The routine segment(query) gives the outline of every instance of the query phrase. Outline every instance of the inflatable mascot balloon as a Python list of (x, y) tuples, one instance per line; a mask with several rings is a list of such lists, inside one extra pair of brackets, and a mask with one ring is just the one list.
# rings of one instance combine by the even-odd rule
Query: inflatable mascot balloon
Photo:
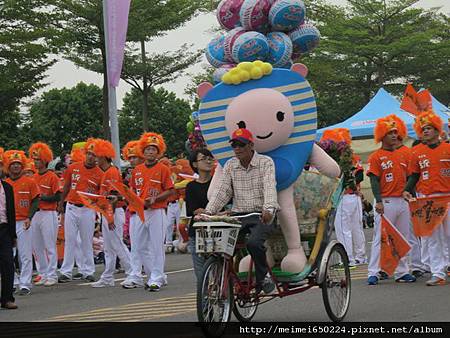
[[(197, 92), (201, 100), (199, 111), (199, 118), (202, 134), (209, 148), (222, 167), (234, 154), (228, 141), (233, 131), (239, 128), (248, 128), (255, 136), (255, 150), (272, 158), (275, 164), (278, 195), (278, 201), (281, 207), (279, 219), (283, 234), (289, 251), (281, 263), (282, 270), (297, 273), (302, 271), (306, 263), (306, 258), (300, 243), (300, 236), (293, 196), (293, 185), (302, 171), (307, 160), (318, 146), (313, 147), (316, 134), (317, 122), (316, 102), (311, 87), (306, 79), (307, 67), (301, 64), (294, 64), (290, 69), (274, 68), (268, 63), (259, 61), (241, 63), (223, 75), (221, 82), (215, 86), (206, 82), (199, 85)], [(331, 165), (331, 175), (339, 176), (339, 167)], [(319, 149), (314, 161), (320, 166), (322, 152)], [(241, 271), (247, 267), (245, 258), (240, 265)], [(220, 180), (220, 170), (216, 170), (215, 181)], [(325, 156), (324, 163), (330, 157)], [(211, 188), (215, 186), (213, 181)]]

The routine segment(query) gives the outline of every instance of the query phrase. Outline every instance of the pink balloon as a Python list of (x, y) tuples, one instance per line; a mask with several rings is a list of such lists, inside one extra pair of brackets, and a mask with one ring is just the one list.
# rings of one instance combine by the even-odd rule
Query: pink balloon
[(240, 11), (242, 4), (245, 0), (222, 0), (219, 4), (217, 8), (216, 16), (218, 21), (223, 28), (230, 30), (240, 25)]

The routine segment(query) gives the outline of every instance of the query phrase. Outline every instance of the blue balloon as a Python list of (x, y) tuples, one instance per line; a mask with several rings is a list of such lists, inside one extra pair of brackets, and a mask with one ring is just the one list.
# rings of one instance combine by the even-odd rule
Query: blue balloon
[(241, 34), (235, 41), (232, 50), (232, 54), (233, 60), (237, 63), (248, 61), (262, 60), (263, 62), (267, 56), (269, 51), (269, 47), (268, 42), (265, 36), (261, 33), (252, 31)]
[(224, 52), (224, 48), (225, 36), (223, 35), (219, 35), (221, 36), (217, 37), (210, 41), (205, 51), (206, 57), (209, 63), (214, 67), (219, 67), (222, 65), (229, 63), (226, 60)]
[(302, 0), (277, 0), (272, 6), (269, 13), (269, 22), (273, 30), (278, 31), (290, 31), (297, 27), (304, 22), (306, 13), (306, 9), (305, 5)]
[(296, 29), (290, 32), (289, 35), (293, 43), (294, 51), (299, 52), (303, 54), (310, 52), (318, 46), (320, 38), (320, 33), (318, 29), (311, 24), (307, 23), (301, 25)]
[(275, 67), (279, 67), (286, 64), (291, 58), (293, 47), (292, 42), (286, 33), (278, 32), (267, 33), (267, 38), (269, 45), (269, 52), (266, 61), (270, 63)]

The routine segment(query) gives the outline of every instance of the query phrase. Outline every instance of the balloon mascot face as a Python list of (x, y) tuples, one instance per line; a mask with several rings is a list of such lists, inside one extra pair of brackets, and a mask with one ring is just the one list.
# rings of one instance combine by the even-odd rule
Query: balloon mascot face
[[(306, 79), (307, 70), (305, 66), (300, 64), (295, 64), (289, 69), (274, 69), (266, 70), (264, 75), (252, 68), (251, 64), (246, 63), (245, 67), (238, 66), (237, 70), (245, 68), (246, 72), (232, 71), (222, 78), (222, 82), (213, 87), (210, 83), (199, 84), (198, 93), (201, 99), (199, 110), (199, 119), (202, 133), (209, 148), (222, 166), (234, 155), (229, 142), (231, 134), (238, 128), (248, 128), (255, 137), (255, 151), (269, 156), (274, 160), (276, 168), (277, 189), (282, 190), (290, 186), (300, 174), (311, 151), (315, 137), (317, 126), (317, 115), (316, 104), (312, 89)], [(259, 60), (258, 67), (262, 64)]]

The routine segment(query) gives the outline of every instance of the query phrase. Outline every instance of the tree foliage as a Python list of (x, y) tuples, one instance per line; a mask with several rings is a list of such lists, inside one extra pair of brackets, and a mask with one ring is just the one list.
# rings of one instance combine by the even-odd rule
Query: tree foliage
[(73, 88), (53, 89), (45, 93), (31, 105), (28, 117), (28, 122), (25, 127), (30, 138), (29, 142), (44, 141), (50, 145), (55, 153), (59, 154), (64, 151), (70, 151), (73, 143), (83, 141), (90, 137), (101, 137), (102, 131), (101, 117), (102, 113), (102, 90), (97, 86), (92, 84), (88, 85), (82, 82)]
[[(154, 89), (152, 88), (150, 92), (149, 107), (150, 114), (149, 125), (151, 131), (160, 133), (163, 135), (168, 148), (168, 155), (173, 156), (184, 151), (184, 144), (186, 140), (186, 124), (189, 120), (191, 109), (187, 101), (177, 98), (175, 94), (162, 88)], [(125, 96), (122, 109), (119, 113), (119, 124), (122, 146), (127, 142), (131, 140), (138, 139), (142, 133), (142, 97), (140, 92), (133, 88), (132, 91)]]
[(16, 111), (22, 99), (33, 95), (36, 91), (44, 86), (45, 73), (55, 61), (47, 55), (52, 49), (52, 37), (56, 29), (53, 24), (54, 20), (54, 13), (46, 7), (46, 1), (38, 0), (29, 1), (25, 0), (5, 0), (0, 2), (0, 115), (7, 114), (11, 115), (2, 117), (3, 123), (12, 116), (18, 115)]
[(448, 76), (450, 47), (449, 42), (449, 17), (438, 13), (436, 9), (428, 10), (412, 7), (418, 0), (348, 0), (348, 7), (332, 6), (320, 0), (309, 2), (312, 12), (311, 16), (318, 25), (322, 36), (320, 46), (310, 55), (304, 56), (299, 60), (308, 66), (310, 71), (308, 77), (316, 93), (319, 109), (319, 124), (323, 126), (339, 122), (353, 114), (366, 104), (378, 89), (382, 86), (395, 95), (401, 95), (408, 81), (413, 82), (416, 87), (429, 87), (432, 93), (445, 104), (449, 104), (450, 82)]

